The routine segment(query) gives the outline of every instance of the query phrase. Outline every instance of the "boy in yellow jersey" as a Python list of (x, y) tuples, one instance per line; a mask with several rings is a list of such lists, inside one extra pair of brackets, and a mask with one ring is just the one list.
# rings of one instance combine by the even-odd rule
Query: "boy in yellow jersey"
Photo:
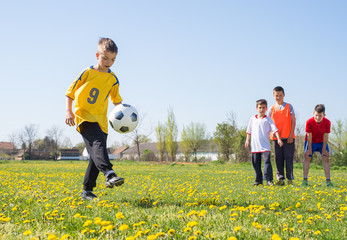
[[(78, 130), (82, 136), (90, 157), (89, 164), (86, 171), (83, 184), (84, 185), (81, 197), (84, 199), (91, 200), (98, 197), (92, 192), (95, 185), (100, 170), (106, 178), (105, 183), (107, 187), (111, 188), (124, 184), (124, 179), (116, 175), (112, 168), (108, 155), (106, 143), (108, 131), (107, 113), (109, 97), (114, 105), (121, 104), (122, 99), (119, 93), (119, 83), (117, 77), (110, 69), (116, 58), (118, 51), (116, 44), (110, 38), (101, 38), (98, 44), (98, 49), (96, 54), (97, 64), (86, 69), (80, 75), (72, 84), (66, 92), (66, 117), (65, 121), (67, 125), (72, 126), (76, 125)], [(72, 111), (72, 102), (75, 101), (75, 115)]]
[[(284, 102), (284, 97), (285, 95), (283, 87), (278, 86), (273, 89), (273, 95), (275, 99), (276, 104), (271, 107), (268, 113), (268, 115), (274, 122), (279, 132), (280, 137), (283, 143), (283, 147), (279, 146), (278, 141), (273, 141), (274, 144), (275, 156), (276, 162), (278, 183), (277, 181), (275, 185), (284, 185), (285, 176), (288, 180), (288, 185), (293, 185), (293, 181), (294, 177), (293, 172), (293, 162), (295, 147), (295, 133), (294, 135), (296, 121), (295, 114), (293, 107), (291, 104)], [(284, 172), (284, 164), (286, 167), (286, 175)], [(277, 138), (273, 135), (273, 140), (277, 140)]]

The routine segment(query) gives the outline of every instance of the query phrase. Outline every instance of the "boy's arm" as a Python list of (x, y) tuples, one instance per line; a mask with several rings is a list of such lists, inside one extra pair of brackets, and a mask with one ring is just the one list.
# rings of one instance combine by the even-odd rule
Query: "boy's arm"
[(307, 144), (308, 148), (306, 152), (305, 151), (305, 155), (309, 156), (307, 157), (312, 157), (312, 133), (307, 132)]
[(116, 106), (120, 104), (122, 104), (122, 102), (117, 102), (119, 103), (113, 103), (115, 107)]
[(250, 135), (248, 132), (247, 135), (245, 144), (245, 148), (248, 148), (249, 147), (249, 143)]
[(323, 140), (322, 156), (329, 156), (329, 152), (326, 150), (326, 148), (328, 141), (329, 133), (324, 133)]
[(72, 113), (72, 105), (73, 99), (69, 98), (71, 97), (66, 96), (66, 116), (65, 123), (70, 126), (74, 126), (75, 124), (73, 111)]
[(293, 139), (296, 123), (296, 121), (295, 114), (292, 114), (290, 115), (291, 119), (291, 129), (290, 134), (288, 138), (287, 143), (293, 143)]
[(277, 139), (277, 141), (280, 147), (281, 147), (283, 146), (283, 142), (280, 137), (278, 130), (276, 133), (275, 131), (275, 135)]

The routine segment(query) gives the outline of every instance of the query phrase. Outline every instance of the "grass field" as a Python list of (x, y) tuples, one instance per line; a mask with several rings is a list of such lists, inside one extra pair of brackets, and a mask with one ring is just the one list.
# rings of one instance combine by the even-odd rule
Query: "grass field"
[(296, 168), (294, 186), (252, 186), (254, 179), (254, 172), (251, 164), (227, 164), (223, 165), (209, 164), (203, 165), (159, 164), (126, 162), (114, 163), (114, 170), (127, 181), (120, 188), (106, 189), (104, 185), (104, 179), (100, 174), (95, 192), (99, 197), (98, 201), (83, 201), (80, 197), (84, 173), (88, 163), (79, 161), (63, 161), (55, 162), (50, 161), (0, 162), (0, 239), (155, 239), (347, 239), (347, 172), (343, 170), (332, 170), (332, 178), (335, 188), (326, 188), (323, 169), (310, 169), (309, 187), (300, 187), (302, 170)]

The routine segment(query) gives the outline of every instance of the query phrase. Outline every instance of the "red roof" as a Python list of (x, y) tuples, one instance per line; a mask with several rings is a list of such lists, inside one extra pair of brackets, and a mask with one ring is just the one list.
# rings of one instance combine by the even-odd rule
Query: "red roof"
[(116, 155), (121, 153), (125, 150), (129, 148), (126, 146), (122, 146), (124, 147), (121, 147), (115, 150), (112, 154)]
[(13, 149), (14, 147), (12, 143), (10, 142), (0, 142), (0, 149)]

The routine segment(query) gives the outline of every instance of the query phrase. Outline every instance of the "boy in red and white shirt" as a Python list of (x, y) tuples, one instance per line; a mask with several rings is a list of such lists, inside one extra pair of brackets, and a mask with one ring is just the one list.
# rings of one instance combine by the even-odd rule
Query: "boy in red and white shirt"
[(269, 138), (271, 131), (275, 134), (278, 140), (278, 144), (282, 147), (283, 143), (280, 137), (276, 126), (270, 117), (266, 116), (267, 106), (267, 102), (264, 98), (256, 101), (256, 109), (258, 113), (257, 115), (251, 117), (246, 131), (247, 135), (245, 146), (247, 149), (249, 145), (249, 140), (251, 136), (251, 144), (252, 162), (255, 172), (256, 179), (254, 185), (258, 185), (263, 184), (263, 176), (261, 168), (261, 158), (263, 155), (264, 165), (264, 178), (267, 182), (268, 185), (273, 185), (273, 172), (270, 157), (271, 147)]
[(303, 167), (303, 172), (304, 178), (302, 186), (308, 186), (308, 177), (309, 167), (310, 161), (314, 152), (318, 151), (322, 156), (323, 165), (326, 178), (326, 183), (328, 187), (334, 186), (333, 185), (330, 180), (330, 172), (329, 155), (328, 136), (330, 132), (331, 123), (325, 116), (325, 106), (322, 104), (318, 104), (315, 108), (313, 115), (313, 117), (307, 120), (306, 125), (305, 150), (305, 155)]

